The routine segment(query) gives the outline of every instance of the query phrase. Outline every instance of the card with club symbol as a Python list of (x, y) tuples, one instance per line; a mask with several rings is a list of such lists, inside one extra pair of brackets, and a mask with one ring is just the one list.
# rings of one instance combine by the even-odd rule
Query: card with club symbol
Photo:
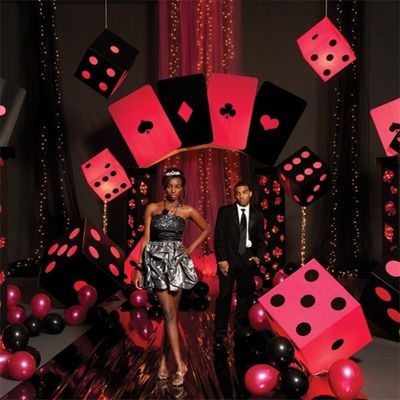
[(307, 104), (305, 100), (265, 80), (257, 94), (250, 126), (250, 131), (245, 152), (251, 156), (267, 165), (273, 165), (276, 161), (284, 146), (302, 114)]
[(168, 118), (153, 89), (150, 85), (146, 85), (110, 105), (108, 109), (120, 132), (129, 148), (139, 167), (147, 167), (157, 162), (174, 153), (181, 146), (181, 142)]
[(158, 81), (157, 86), (160, 101), (163, 106), (165, 111), (176, 131), (182, 143), (182, 147), (190, 147), (208, 144), (212, 142), (213, 138), (207, 95), (206, 84), (204, 74), (195, 74), (180, 77), (167, 79)]
[(258, 83), (258, 79), (254, 77), (233, 75), (219, 73), (215, 73), (210, 76), (207, 91), (210, 110), (210, 114), (214, 138), (212, 144), (215, 146), (230, 149), (244, 149), (246, 145), (254, 102)]

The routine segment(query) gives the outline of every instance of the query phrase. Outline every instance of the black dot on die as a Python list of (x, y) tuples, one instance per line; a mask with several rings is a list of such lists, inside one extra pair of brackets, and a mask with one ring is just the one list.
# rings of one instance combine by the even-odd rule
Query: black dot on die
[(343, 57), (342, 55), (342, 60), (343, 62), (347, 62), (348, 61), (350, 57), (348, 55), (344, 55)]
[(330, 75), (331, 73), (332, 72), (328, 69), (327, 69), (323, 71), (323, 74), (326, 76)]
[(94, 184), (95, 187), (98, 187), (102, 184), (100, 182), (96, 181)]
[(303, 307), (308, 308), (313, 306), (315, 302), (315, 297), (311, 295), (306, 295), (301, 298), (300, 302)]
[(343, 339), (339, 339), (337, 340), (332, 344), (331, 348), (332, 350), (336, 350), (340, 348), (343, 345), (344, 341)]
[(119, 191), (119, 189), (115, 188), (111, 191), (115, 194), (117, 194)]
[(104, 176), (103, 178), (102, 176), (102, 181), (107, 182), (109, 180), (108, 176)]
[(314, 282), (315, 281), (319, 278), (319, 274), (317, 270), (311, 269), (305, 273), (305, 279), (310, 282)]
[(285, 303), (285, 299), (283, 295), (279, 294), (275, 294), (277, 295), (272, 296), (271, 300), (270, 298), (271, 305), (275, 307), (279, 307), (283, 305)]
[(317, 39), (319, 35), (318, 34), (314, 34), (312, 37), (312, 41), (313, 40)]
[(298, 324), (296, 328), (296, 330), (297, 334), (301, 336), (305, 336), (309, 334), (311, 332), (311, 328), (310, 324), (306, 323), (307, 322), (303, 322), (299, 324)]
[(109, 163), (105, 164), (105, 168), (109, 168), (111, 165), (112, 164)]
[(336, 46), (337, 42), (335, 39), (333, 39), (329, 41), (329, 45), (333, 47), (334, 46)]
[(107, 199), (111, 198), (111, 194), (107, 193), (105, 196), (106, 200)]
[(333, 54), (328, 54), (326, 57), (327, 61), (332, 61), (334, 57)]
[(127, 187), (127, 184), (125, 183), (123, 183), (119, 186), (123, 189)]
[(91, 167), (91, 163), (87, 163), (85, 166), (85, 168), (90, 168)]
[(110, 172), (111, 177), (112, 176), (116, 176), (117, 174), (117, 172), (113, 170), (113, 171)]
[(318, 59), (318, 55), (317, 54), (313, 54), (311, 57), (312, 62), (313, 61), (316, 61)]
[(346, 305), (346, 301), (344, 298), (340, 297), (336, 297), (331, 301), (331, 305), (332, 309), (339, 311), (344, 309)]

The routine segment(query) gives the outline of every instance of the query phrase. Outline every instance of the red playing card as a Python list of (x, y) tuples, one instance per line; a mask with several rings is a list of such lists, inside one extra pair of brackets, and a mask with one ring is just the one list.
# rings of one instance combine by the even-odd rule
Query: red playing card
[(174, 129), (164, 111), (154, 91), (150, 85), (146, 85), (110, 105), (108, 109), (129, 148), (139, 167), (148, 167), (158, 162), (176, 152), (181, 145), (181, 143)]
[(208, 98), (214, 138), (212, 144), (217, 147), (221, 147), (231, 149), (244, 149), (246, 146), (255, 97), (258, 83), (258, 79), (254, 77), (215, 73), (210, 76), (208, 87)]

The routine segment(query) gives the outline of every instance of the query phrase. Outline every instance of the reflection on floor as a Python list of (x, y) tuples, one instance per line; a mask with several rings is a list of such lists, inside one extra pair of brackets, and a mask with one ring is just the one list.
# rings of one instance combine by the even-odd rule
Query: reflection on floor
[[(106, 320), (101, 319), (99, 315), (93, 314), (93, 326), (77, 339), (39, 369), (31, 379), (20, 384), (6, 395), (3, 399), (148, 399), (238, 399), (251, 397), (243, 385), (244, 374), (251, 364), (264, 363), (263, 352), (266, 342), (271, 334), (267, 332), (255, 332), (239, 338), (234, 338), (232, 332), (229, 333), (225, 348), (214, 351), (212, 338), (213, 318), (213, 303), (206, 312), (188, 311), (180, 312), (180, 330), (183, 350), (189, 370), (182, 387), (173, 387), (170, 379), (163, 381), (157, 380), (156, 375), (161, 350), (163, 323), (158, 314), (142, 309), (134, 308), (125, 303), (110, 313)], [(374, 342), (354, 356), (364, 372), (365, 383), (362, 391), (371, 399), (399, 399), (400, 395), (398, 383), (399, 365), (399, 344), (380, 338), (374, 338)], [(286, 399), (281, 392), (273, 392), (267, 398)], [(171, 376), (176, 368), (170, 358), (169, 363)], [(325, 399), (333, 397), (320, 397)]]

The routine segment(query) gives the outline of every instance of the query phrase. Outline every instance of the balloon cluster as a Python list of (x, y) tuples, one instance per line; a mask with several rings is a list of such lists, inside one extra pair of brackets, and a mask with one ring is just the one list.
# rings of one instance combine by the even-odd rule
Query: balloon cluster
[(98, 295), (96, 290), (93, 286), (85, 285), (79, 289), (78, 294), (78, 300), (79, 304), (73, 305), (66, 309), (64, 313), (64, 317), (65, 321), (68, 325), (75, 326), (82, 324), (86, 319), (88, 310), (96, 304)]

